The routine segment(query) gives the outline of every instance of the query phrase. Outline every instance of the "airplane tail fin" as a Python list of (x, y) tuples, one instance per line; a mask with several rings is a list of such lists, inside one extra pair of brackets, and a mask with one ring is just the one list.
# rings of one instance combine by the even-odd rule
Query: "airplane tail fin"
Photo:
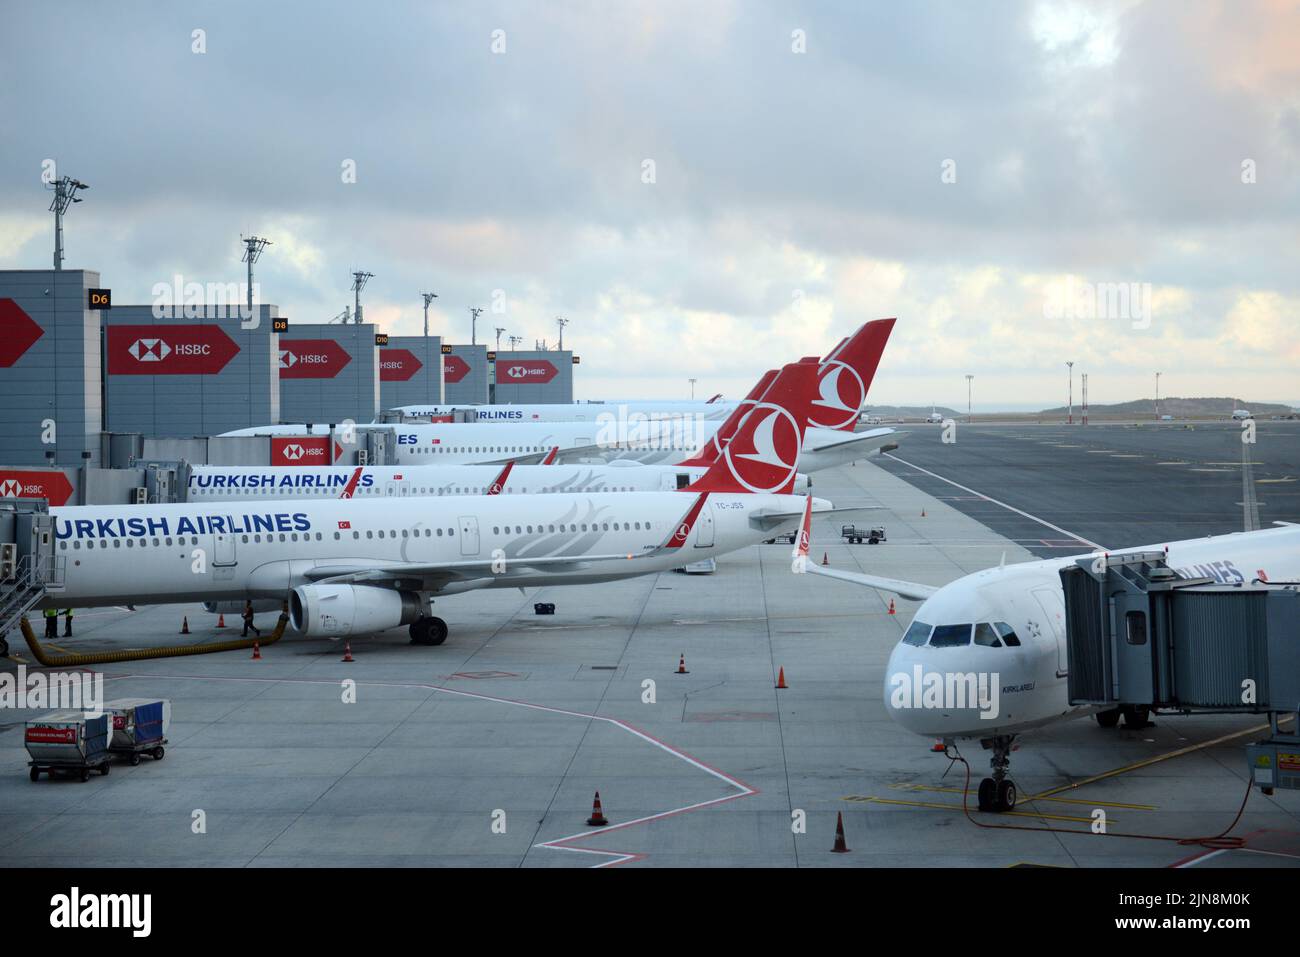
[(818, 392), (808, 424), (812, 426), (853, 432), (896, 318), (868, 321), (841, 343), (822, 361), (819, 375)]
[(816, 395), (818, 368), (814, 363), (791, 363), (782, 368), (761, 400), (754, 403), (717, 460), (701, 478), (684, 490), (693, 492), (739, 492), (787, 494), (793, 489), (807, 421)]
[(717, 460), (726, 444), (734, 435), (741, 421), (754, 403), (761, 399), (778, 374), (778, 370), (768, 370), (746, 396), (737, 406), (705, 445), (692, 456), (678, 464), (686, 466), (709, 466)]

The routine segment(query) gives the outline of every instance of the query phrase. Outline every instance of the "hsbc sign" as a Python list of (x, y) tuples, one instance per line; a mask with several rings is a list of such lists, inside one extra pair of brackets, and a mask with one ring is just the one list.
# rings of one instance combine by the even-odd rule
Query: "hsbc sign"
[[(271, 465), (296, 465), (301, 466), (328, 465), (329, 440), (327, 436), (305, 436), (303, 437), (274, 437), (271, 442)], [(335, 442), (335, 462), (342, 458), (343, 448)]]
[(12, 298), (0, 298), (0, 368), (12, 367), (44, 333), (42, 328)]
[(422, 369), (423, 364), (416, 355), (409, 350), (396, 348), (385, 348), (380, 350), (380, 381), (408, 381)]
[(471, 371), (471, 367), (462, 357), (454, 355), (445, 355), (444, 360), (444, 379), (447, 384), (456, 384), (463, 380)]
[(241, 350), (224, 330), (217, 326), (121, 325), (106, 327), (108, 370), (109, 375), (210, 375), (219, 373)]
[(335, 339), (314, 340), (290, 340), (282, 337), (279, 342), (279, 374), (281, 379), (312, 379), (335, 378), (351, 361), (351, 356)]
[(558, 374), (557, 368), (548, 360), (513, 360), (506, 363), (498, 362), (497, 367), (498, 372), (497, 379), (498, 383), (547, 383), (553, 380)]
[(0, 498), (45, 498), (53, 508), (65, 505), (72, 495), (72, 487), (65, 474), (61, 471), (15, 470), (4, 469), (0, 471)]

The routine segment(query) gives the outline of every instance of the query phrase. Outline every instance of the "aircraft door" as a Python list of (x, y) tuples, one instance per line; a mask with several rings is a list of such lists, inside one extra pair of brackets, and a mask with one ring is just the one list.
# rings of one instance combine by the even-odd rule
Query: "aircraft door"
[(479, 528), (477, 518), (473, 516), (461, 516), (458, 521), (462, 556), (478, 556), (480, 549), (480, 543)]
[(713, 511), (707, 504), (701, 511), (695, 525), (695, 547), (713, 547), (715, 540), (715, 527)]
[(1057, 651), (1057, 677), (1065, 677), (1068, 673), (1068, 654), (1066, 640), (1065, 617), (1065, 608), (1063, 596), (1059, 590), (1051, 587), (1033, 589), (1033, 594), (1043, 613), (1045, 621), (1043, 629), (1044, 637), (1055, 640)]

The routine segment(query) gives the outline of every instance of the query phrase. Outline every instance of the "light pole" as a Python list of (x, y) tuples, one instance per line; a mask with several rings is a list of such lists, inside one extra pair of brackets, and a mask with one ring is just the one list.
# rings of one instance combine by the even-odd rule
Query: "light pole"
[(965, 378), (967, 379), (968, 385), (968, 425), (972, 420), (972, 412), (971, 399), (972, 381), (974, 377), (973, 374), (966, 374)]
[(424, 337), (427, 338), (429, 334), (428, 313), (432, 300), (437, 298), (437, 294), (432, 292), (425, 292), (421, 294), (423, 299), (424, 333)]
[(254, 307), (253, 284), (253, 266), (259, 259), (261, 254), (266, 246), (272, 244), (270, 240), (254, 236), (240, 237), (246, 249), (241, 259), (247, 263), (247, 281), (246, 298), (249, 317), (251, 319)]
[(354, 313), (353, 320), (355, 324), (361, 324), (363, 320), (362, 317), (362, 308), (360, 302), (360, 293), (367, 283), (370, 278), (373, 278), (373, 274), (365, 271), (354, 271), (353, 274), (354, 279), (352, 288), (354, 292)]
[(471, 344), (476, 345), (476, 325), (477, 319), (483, 310), (481, 307), (468, 307), (471, 314), (472, 326)]
[(511, 345), (511, 350), (514, 351), (517, 347), (519, 343), (523, 341), (523, 337), (521, 336), (512, 335), (507, 338)]
[(1073, 361), (1066, 361), (1069, 372), (1069, 400), (1067, 424), (1072, 424), (1073, 418), (1073, 387), (1072, 370), (1074, 363)]
[(68, 176), (64, 176), (48, 186), (55, 194), (49, 209), (55, 213), (55, 248), (53, 262), (55, 270), (62, 270), (64, 258), (63, 229), (63, 217), (71, 204), (83, 202), (74, 195), (79, 190), (89, 189), (88, 185)]
[(569, 320), (557, 316), (556, 321), (559, 328), (559, 333), (558, 350), (563, 352), (563, 339), (564, 327), (569, 324)]
[(496, 339), (496, 351), (500, 352), (500, 345), (501, 335), (507, 330), (503, 327), (495, 327)]
[(1160, 417), (1159, 406), (1159, 382), (1161, 374), (1160, 372), (1155, 372), (1155, 417), (1158, 422)]
[(695, 397), (695, 385), (698, 379), (694, 378), (689, 378), (688, 380), (690, 384), (690, 397), (693, 401)]

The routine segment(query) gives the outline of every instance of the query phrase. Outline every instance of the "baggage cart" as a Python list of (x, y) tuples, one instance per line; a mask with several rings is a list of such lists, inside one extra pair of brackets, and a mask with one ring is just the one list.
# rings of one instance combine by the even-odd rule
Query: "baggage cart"
[(108, 749), (112, 754), (125, 756), (132, 766), (139, 765), (142, 754), (149, 754), (155, 760), (161, 760), (165, 753), (166, 733), (170, 723), (170, 701), (166, 699), (124, 698), (105, 703), (104, 709), (111, 719), (111, 737)]
[(70, 774), (85, 782), (93, 769), (104, 775), (109, 774), (111, 757), (108, 750), (109, 728), (109, 717), (107, 713), (92, 715), (79, 711), (63, 711), (51, 713), (26, 723), (24, 739), (29, 756), (30, 779), (35, 783), (42, 772), (48, 772), (52, 778), (56, 772)]

